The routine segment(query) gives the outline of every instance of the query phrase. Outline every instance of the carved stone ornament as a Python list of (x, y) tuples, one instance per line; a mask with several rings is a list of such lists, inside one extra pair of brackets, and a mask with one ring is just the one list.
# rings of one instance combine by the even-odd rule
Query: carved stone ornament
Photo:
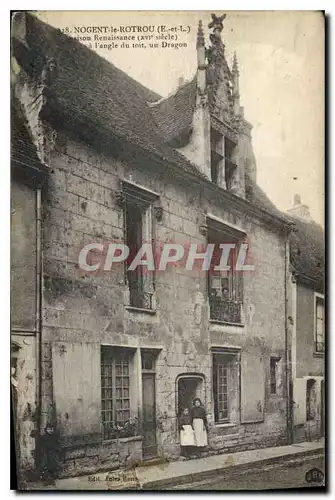
[(207, 236), (208, 230), (206, 225), (201, 225), (199, 229), (200, 230), (200, 234), (204, 236)]
[(155, 216), (155, 217), (158, 222), (161, 222), (163, 217), (163, 208), (159, 206), (154, 208)]
[(120, 208), (122, 208), (124, 207), (125, 199), (125, 194), (121, 191), (116, 194), (116, 206)]

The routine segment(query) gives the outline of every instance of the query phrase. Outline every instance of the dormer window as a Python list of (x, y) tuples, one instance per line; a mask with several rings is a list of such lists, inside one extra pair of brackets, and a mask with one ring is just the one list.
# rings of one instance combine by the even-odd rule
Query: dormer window
[(220, 184), (220, 171), (223, 167), (223, 159), (224, 161), (223, 152), (223, 144), (224, 138), (220, 133), (213, 129), (211, 129), (211, 180), (216, 184)]
[(236, 163), (232, 160), (233, 158), (234, 151), (236, 147), (236, 143), (235, 143), (226, 137), (224, 139), (224, 146), (225, 168), (225, 173), (226, 189), (229, 190), (233, 187), (233, 181), (237, 167)]
[(231, 190), (234, 185), (234, 179), (236, 174), (237, 166), (234, 160), (234, 151), (236, 147), (236, 143), (224, 136), (219, 132), (212, 128), (211, 131), (211, 178), (212, 182), (219, 185), (227, 190)]

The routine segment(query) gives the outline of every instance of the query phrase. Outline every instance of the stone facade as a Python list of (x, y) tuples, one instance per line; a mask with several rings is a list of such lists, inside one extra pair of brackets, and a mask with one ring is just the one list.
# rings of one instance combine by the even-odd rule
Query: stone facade
[(142, 437), (132, 437), (94, 443), (95, 444), (79, 444), (63, 447), (61, 456), (62, 462), (59, 477), (68, 477), (75, 476), (79, 474), (90, 474), (105, 471), (111, 471), (122, 468), (131, 468), (142, 461)]
[[(157, 349), (159, 353), (156, 360), (156, 410), (158, 455), (170, 457), (179, 456), (179, 449), (176, 416), (176, 380), (179, 375), (187, 373), (201, 373), (204, 378), (204, 398), (210, 424), (210, 445), (213, 450), (243, 449), (277, 443), (284, 443), (286, 439), (286, 379), (284, 367), (280, 374), (280, 389), (276, 395), (270, 394), (268, 385), (270, 356), (285, 359), (285, 236), (255, 218), (222, 205), (200, 186), (176, 183), (172, 173), (158, 171), (154, 176), (138, 165), (130, 165), (112, 158), (105, 158), (86, 146), (69, 140), (62, 137), (63, 153), (55, 151), (50, 159), (53, 168), (44, 205), (44, 219), (43, 254), (44, 258), (42, 372), (42, 413), (45, 423), (53, 404), (52, 383), (52, 363), (51, 354), (54, 343), (92, 343), (92, 362), (100, 366), (100, 348), (101, 344)], [(117, 208), (117, 195), (124, 178), (159, 194), (163, 215), (162, 220), (156, 223), (155, 239), (160, 242), (193, 243), (206, 244), (206, 238), (199, 230), (207, 212), (243, 228), (248, 235), (256, 268), (254, 273), (244, 277), (244, 326), (230, 326), (210, 321), (205, 272), (195, 275), (182, 269), (174, 269), (156, 273), (155, 281), (156, 310), (147, 312), (125, 306), (123, 291), (125, 287), (123, 265), (97, 276), (81, 276), (77, 269), (79, 251), (84, 244), (93, 241), (123, 241), (123, 211)], [(264, 404), (262, 423), (216, 425), (213, 421), (212, 392), (212, 347), (235, 347), (243, 356), (249, 352), (261, 358)], [(96, 418), (86, 429), (87, 433), (95, 432), (100, 423), (99, 400), (95, 398), (97, 407)], [(138, 387), (136, 407), (141, 411), (141, 376), (132, 382)], [(100, 370), (91, 381), (96, 393), (100, 393)], [(77, 371), (88, 368), (78, 366)]]
[(38, 285), (36, 260), (37, 256), (37, 237), (36, 210), (37, 190), (24, 183), (14, 174), (11, 185), (11, 325), (11, 379), (12, 407), (14, 419), (15, 441), (17, 461), (20, 465), (19, 474), (19, 480), (23, 471), (33, 472), (35, 468), (36, 445), (35, 438), (39, 410), (38, 405), (38, 389), (37, 385), (38, 375), (37, 348), (36, 335), (38, 330), (37, 325), (36, 301)]
[[(36, 309), (41, 318), (36, 335), (36, 372), (38, 419), (35, 425), (37, 445), (48, 424), (54, 425), (60, 435), (60, 475), (74, 475), (129, 466), (151, 454), (170, 459), (177, 458), (180, 452), (177, 416), (181, 408), (197, 395), (203, 401), (209, 424), (209, 453), (215, 453), (286, 444), (290, 421), (288, 401), (289, 361), (286, 348), (289, 342), (287, 304), (290, 299), (287, 293), (288, 265), (288, 225), (278, 212), (274, 214), (248, 200), (245, 182), (248, 175), (255, 183), (256, 167), (251, 142), (251, 126), (245, 121), (239, 104), (237, 67), (234, 71), (234, 97), (222, 92), (229, 69), (225, 62), (213, 87), (228, 100), (220, 116), (217, 102), (197, 97), (190, 148), (159, 158), (156, 152), (145, 158), (143, 154), (130, 154), (131, 141), (113, 150), (112, 130), (108, 141), (80, 137), (78, 128), (47, 113), (49, 93), (42, 89), (41, 108), (31, 117), (32, 96), (42, 88), (33, 82), (36, 74), (24, 74), (30, 67), (22, 69), (16, 85), (16, 94), (21, 99), (39, 156), (50, 168), (42, 189), (41, 215), (41, 293)], [(150, 202), (143, 228), (144, 237), (156, 244), (177, 243), (188, 249), (192, 243), (204, 248), (212, 224), (223, 232), (248, 241), (255, 270), (243, 273), (239, 306), (238, 321), (216, 320), (211, 312), (207, 273), (198, 268), (187, 271), (183, 265), (171, 266), (150, 276), (151, 307), (134, 307), (129, 300), (130, 291), (123, 263), (107, 271), (85, 272), (78, 265), (80, 251), (89, 243), (106, 244), (125, 241), (127, 224), (125, 205), (126, 190), (135, 191)], [(128, 406), (122, 409), (138, 421), (136, 436), (119, 439), (104, 439), (102, 417), (107, 412), (102, 396), (106, 381), (102, 369), (103, 351), (110, 347), (127, 353), (127, 364), (109, 365), (115, 379), (116, 369), (127, 370), (121, 374), (128, 386), (121, 387)], [(212, 181), (210, 172), (211, 126), (231, 134), (223, 121), (232, 118), (237, 155), (229, 160), (234, 172), (230, 189), (227, 183)], [(217, 61), (224, 61), (220, 24), (214, 28)], [(228, 380), (219, 412), (218, 365)], [(145, 426), (149, 405), (154, 419), (149, 430)], [(199, 83), (205, 86), (204, 68), (199, 67)], [(197, 138), (201, 137), (199, 148), (201, 164), (197, 164)], [(148, 369), (145, 363), (145, 356), (149, 353), (153, 360)], [(93, 257), (102, 262), (103, 252), (94, 252)], [(198, 56), (205, 53), (202, 41), (198, 46)], [(224, 150), (220, 150), (222, 158), (218, 165), (224, 169)], [(192, 164), (187, 163), (182, 154), (194, 160)], [(176, 169), (175, 157), (184, 168)], [(154, 389), (148, 402), (148, 387)], [(49, 84), (45, 73), (42, 86)], [(52, 71), (50, 60), (45, 71)]]

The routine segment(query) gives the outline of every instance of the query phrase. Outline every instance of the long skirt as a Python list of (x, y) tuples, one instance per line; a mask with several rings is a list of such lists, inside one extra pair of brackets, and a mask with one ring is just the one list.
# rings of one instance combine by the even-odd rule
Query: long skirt
[(199, 418), (195, 418), (194, 420), (193, 418), (193, 426), (195, 438), (195, 445), (198, 447), (203, 447), (208, 445), (207, 434), (207, 432), (205, 428), (203, 420)]
[(193, 429), (191, 425), (184, 425), (180, 432), (180, 444), (182, 447), (191, 446), (195, 446), (195, 440), (194, 433)]

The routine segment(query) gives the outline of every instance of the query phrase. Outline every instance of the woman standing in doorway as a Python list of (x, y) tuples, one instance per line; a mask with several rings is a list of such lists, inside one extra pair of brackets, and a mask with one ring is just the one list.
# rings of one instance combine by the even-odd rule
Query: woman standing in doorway
[(194, 432), (192, 426), (192, 419), (188, 408), (185, 408), (179, 419), (180, 442), (181, 448), (181, 456), (188, 457), (192, 451), (195, 445)]
[(208, 431), (208, 425), (205, 410), (199, 398), (196, 398), (193, 403), (193, 406), (191, 412), (192, 421), (192, 425), (194, 430), (195, 440), (195, 444), (197, 448), (203, 448), (208, 445), (207, 433)]

